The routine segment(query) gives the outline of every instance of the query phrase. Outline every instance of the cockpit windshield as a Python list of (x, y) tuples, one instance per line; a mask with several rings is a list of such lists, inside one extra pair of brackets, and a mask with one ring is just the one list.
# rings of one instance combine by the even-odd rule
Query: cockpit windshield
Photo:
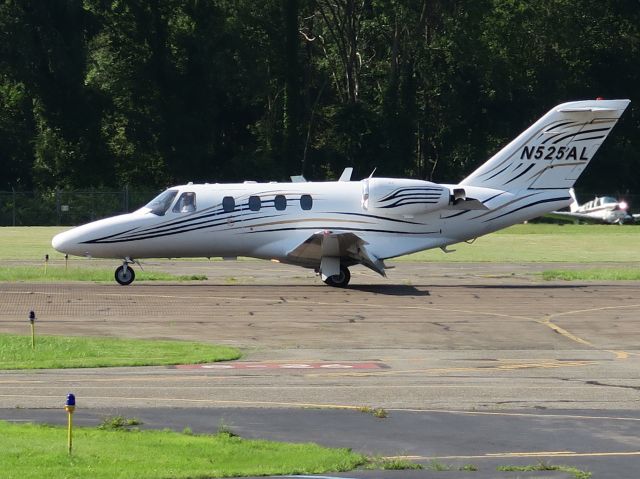
[(602, 200), (602, 204), (613, 204), (618, 202), (615, 198), (611, 197), (603, 197)]
[(159, 216), (163, 216), (171, 205), (178, 192), (177, 190), (166, 190), (151, 201), (144, 207), (151, 210), (150, 212)]

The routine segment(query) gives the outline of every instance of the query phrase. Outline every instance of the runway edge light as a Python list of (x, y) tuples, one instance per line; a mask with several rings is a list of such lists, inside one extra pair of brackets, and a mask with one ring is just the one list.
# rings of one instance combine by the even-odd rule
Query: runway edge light
[(74, 393), (68, 393), (66, 399), (65, 406), (65, 410), (68, 415), (68, 439), (67, 443), (68, 447), (68, 454), (71, 455), (72, 451), (72, 441), (73, 421), (72, 417), (75, 410), (76, 400)]
[(28, 318), (30, 323), (31, 329), (31, 341), (32, 349), (35, 350), (35, 324), (36, 316), (34, 310), (30, 310), (29, 313)]

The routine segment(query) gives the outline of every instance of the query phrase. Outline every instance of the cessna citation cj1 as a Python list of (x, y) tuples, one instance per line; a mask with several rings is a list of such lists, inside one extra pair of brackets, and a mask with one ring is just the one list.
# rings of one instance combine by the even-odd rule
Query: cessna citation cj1
[(346, 169), (339, 181), (331, 182), (306, 182), (300, 176), (291, 183), (190, 184), (169, 188), (144, 207), (134, 212), (93, 222), (56, 235), (51, 245), (60, 252), (79, 256), (122, 259), (122, 265), (115, 270), (115, 280), (122, 285), (130, 285), (135, 276), (132, 264), (143, 258), (212, 257), (231, 257), (244, 256), (275, 260), (316, 270), (327, 285), (346, 287), (350, 279), (349, 266), (361, 264), (384, 276), (386, 259), (436, 247), (442, 248), (486, 234), (567, 206), (573, 201), (569, 191), (629, 104), (629, 100), (599, 100), (564, 103), (555, 107), (456, 186), (409, 179), (371, 178), (350, 182), (351, 169)]

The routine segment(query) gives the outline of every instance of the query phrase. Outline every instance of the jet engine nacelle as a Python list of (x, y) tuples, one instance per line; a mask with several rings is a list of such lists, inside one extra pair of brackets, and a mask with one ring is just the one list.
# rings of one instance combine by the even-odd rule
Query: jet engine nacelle
[(452, 191), (445, 186), (426, 181), (405, 179), (371, 178), (363, 181), (363, 192), (362, 205), (365, 210), (388, 215), (404, 215), (409, 216), (429, 213), (446, 207), (458, 201), (464, 201), (465, 194), (463, 189), (456, 189)]

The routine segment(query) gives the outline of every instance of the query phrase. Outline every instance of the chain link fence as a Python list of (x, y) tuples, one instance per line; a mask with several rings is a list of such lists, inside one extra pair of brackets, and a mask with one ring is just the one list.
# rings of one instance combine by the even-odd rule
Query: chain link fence
[(45, 226), (62, 225), (69, 226), (78, 225), (106, 217), (133, 211), (147, 203), (158, 194), (159, 190), (143, 189), (131, 189), (126, 187), (121, 190), (111, 190), (93, 189), (85, 190), (23, 191), (0, 191), (0, 226)]

